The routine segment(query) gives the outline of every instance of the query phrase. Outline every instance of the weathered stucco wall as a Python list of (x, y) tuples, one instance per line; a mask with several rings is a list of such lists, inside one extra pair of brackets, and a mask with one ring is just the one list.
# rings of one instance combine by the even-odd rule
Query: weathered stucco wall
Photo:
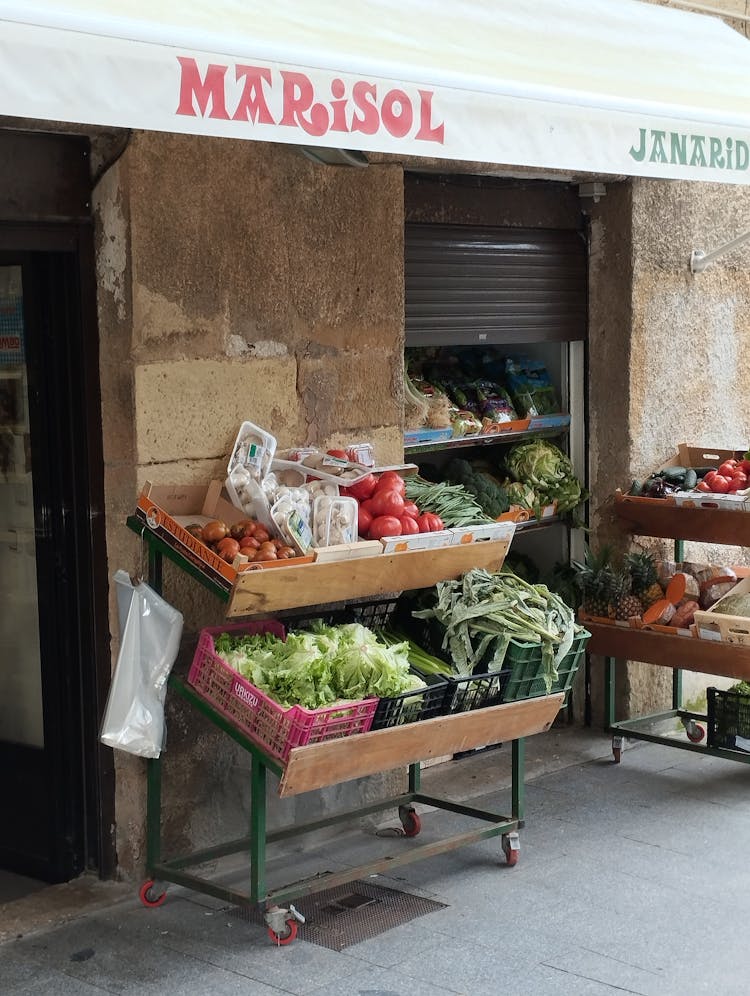
[[(688, 267), (692, 248), (711, 249), (750, 228), (750, 192), (731, 186), (638, 180), (608, 186), (606, 195), (591, 211), (590, 320), (590, 463), (592, 479), (592, 523), (596, 542), (610, 541), (621, 548), (628, 542), (607, 506), (607, 498), (633, 476), (644, 476), (673, 454), (679, 442), (734, 448), (750, 443), (742, 389), (750, 371), (749, 319), (750, 271), (746, 247), (719, 260), (703, 274), (692, 275)], [(620, 671), (619, 700), (622, 715), (656, 711), (671, 702), (671, 672), (634, 662)], [(743, 563), (746, 555), (742, 549), (687, 543), (686, 558), (697, 561)], [(686, 699), (698, 699), (716, 679), (686, 675)], [(601, 667), (592, 668), (593, 716), (601, 715)], [(636, 544), (671, 557), (672, 541), (634, 539)]]
[[(98, 256), (110, 567), (139, 568), (140, 544), (122, 525), (141, 483), (201, 483), (225, 475), (228, 455), (241, 421), (251, 420), (273, 432), (281, 447), (301, 442), (334, 445), (345, 440), (372, 439), (381, 464), (402, 460), (403, 251), (402, 171), (397, 165), (373, 166), (363, 170), (323, 168), (287, 147), (138, 133), (97, 192)], [(165, 830), (170, 847), (185, 848), (246, 830), (250, 759), (185, 707), (170, 699), (165, 771)], [(117, 836), (119, 864), (124, 874), (136, 873), (144, 855), (144, 764), (117, 752)], [(190, 660), (197, 628), (223, 621), (222, 607), (190, 579), (166, 565), (164, 595), (185, 615), (186, 634), (180, 667)], [(350, 802), (370, 798), (400, 774), (353, 784), (322, 798), (305, 798), (271, 806), (272, 822), (291, 823), (300, 805), (308, 818), (350, 795)]]

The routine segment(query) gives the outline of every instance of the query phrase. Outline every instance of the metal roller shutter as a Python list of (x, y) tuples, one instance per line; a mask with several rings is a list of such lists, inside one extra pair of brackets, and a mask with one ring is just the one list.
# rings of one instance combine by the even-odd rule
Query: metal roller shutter
[(513, 343), (581, 340), (586, 338), (587, 315), (586, 248), (582, 235), (574, 231), (407, 224), (405, 232), (405, 304), (406, 342), (408, 346), (471, 345), (482, 343)]

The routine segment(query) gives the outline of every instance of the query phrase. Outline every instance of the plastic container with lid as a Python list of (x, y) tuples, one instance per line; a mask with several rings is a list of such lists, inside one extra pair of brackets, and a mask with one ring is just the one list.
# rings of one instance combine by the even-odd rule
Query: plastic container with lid
[(310, 524), (304, 517), (289, 494), (284, 494), (276, 501), (271, 509), (271, 515), (275, 527), (283, 539), (301, 556), (305, 556), (313, 545), (312, 530)]
[(317, 548), (356, 542), (358, 537), (358, 502), (352, 497), (334, 497), (320, 494), (313, 502), (313, 543)]

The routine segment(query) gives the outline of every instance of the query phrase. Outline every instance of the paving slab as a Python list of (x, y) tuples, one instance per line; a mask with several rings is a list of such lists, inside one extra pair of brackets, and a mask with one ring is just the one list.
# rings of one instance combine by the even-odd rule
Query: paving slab
[[(541, 756), (544, 739), (539, 736), (529, 769), (519, 865), (510, 869), (495, 838), (372, 877), (373, 882), (438, 900), (448, 906), (339, 952), (299, 940), (284, 948), (272, 947), (262, 926), (242, 920), (220, 900), (172, 886), (162, 907), (144, 910), (132, 892), (127, 901), (79, 909), (75, 918), (56, 927), (38, 917), (30, 934), (0, 945), (0, 991), (3, 996), (90, 996), (101, 993), (212, 996), (444, 996), (684, 996), (684, 992), (748, 996), (746, 927), (750, 910), (750, 867), (747, 860), (750, 820), (750, 769), (746, 766), (650, 744), (630, 744), (619, 765), (612, 762), (609, 738), (592, 731), (561, 731), (549, 742), (556, 759)], [(280, 854), (271, 869), (288, 881), (327, 867), (343, 868), (467, 827), (465, 819), (444, 811), (426, 811), (419, 840), (377, 838), (370, 832), (346, 833), (334, 842), (311, 843), (305, 852)], [(424, 774), (425, 792), (473, 800), (478, 807), (509, 812), (510, 751), (506, 748), (431, 768)], [(232, 882), (244, 869), (217, 865), (213, 871)]]

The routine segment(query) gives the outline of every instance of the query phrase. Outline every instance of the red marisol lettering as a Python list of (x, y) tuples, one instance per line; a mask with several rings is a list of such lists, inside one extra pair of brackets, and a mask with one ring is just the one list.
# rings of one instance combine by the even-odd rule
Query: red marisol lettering
[(352, 119), (351, 132), (357, 131), (373, 136), (378, 130), (380, 122), (376, 104), (377, 94), (377, 89), (376, 85), (361, 81), (354, 84), (352, 91), (352, 100), (356, 108), (363, 112), (361, 117), (354, 115)]
[(204, 81), (201, 77), (195, 58), (177, 57), (182, 69), (180, 84), (180, 100), (176, 114), (197, 117), (193, 97), (197, 102), (201, 115), (205, 117), (209, 99), (211, 100), (211, 112), (208, 117), (228, 120), (229, 116), (226, 109), (225, 96), (225, 77), (228, 67), (214, 64), (209, 64)]
[(349, 130), (346, 118), (346, 108), (348, 101), (345, 95), (346, 91), (344, 82), (339, 78), (332, 80), (331, 89), (331, 93), (334, 98), (331, 102), (332, 116), (331, 131), (348, 132)]
[[(281, 71), (283, 86), (282, 98), (283, 114), (280, 124), (287, 126), (300, 126), (307, 134), (317, 137), (324, 135), (328, 130), (330, 122), (328, 111), (324, 105), (320, 103), (313, 104), (315, 93), (312, 83), (308, 77), (302, 73)], [(305, 118), (305, 111), (310, 111), (309, 117)]]
[[(383, 100), (381, 111), (382, 121), (387, 131), (396, 138), (402, 138), (406, 136), (412, 127), (413, 117), (411, 102), (407, 94), (403, 90), (393, 89), (386, 94)], [(396, 106), (400, 107), (400, 112), (396, 113)]]
[[(419, 106), (405, 90), (397, 88), (388, 91), (379, 107), (377, 85), (363, 80), (355, 81), (348, 98), (346, 84), (338, 77), (330, 82), (331, 100), (327, 103), (316, 101), (315, 85), (307, 75), (300, 72), (280, 71), (282, 116), (278, 124), (302, 129), (309, 136), (320, 137), (329, 132), (359, 132), (366, 135), (375, 135), (382, 129), (397, 139), (405, 138), (413, 129), (416, 115), (419, 119), (415, 140), (444, 144), (445, 124), (433, 122), (433, 91), (419, 89)], [(181, 69), (178, 114), (228, 120), (226, 78), (229, 66), (210, 63), (203, 76), (194, 58), (177, 56)], [(234, 68), (236, 81), (243, 86), (231, 120), (250, 122), (254, 125), (276, 125), (268, 102), (274, 91), (274, 72), (271, 68), (237, 64)], [(347, 121), (351, 101), (351, 122)]]
[(255, 124), (275, 124), (266, 102), (263, 87), (263, 81), (272, 87), (272, 75), (270, 69), (243, 65), (236, 65), (236, 78), (238, 82), (244, 78), (244, 86), (235, 112), (232, 116), (233, 120), (251, 120)]
[(444, 144), (444, 133), (445, 127), (443, 123), (434, 128), (431, 123), (432, 113), (432, 100), (434, 95), (432, 91), (419, 90), (420, 100), (420, 126), (416, 136), (417, 140), (431, 141), (440, 144)]

